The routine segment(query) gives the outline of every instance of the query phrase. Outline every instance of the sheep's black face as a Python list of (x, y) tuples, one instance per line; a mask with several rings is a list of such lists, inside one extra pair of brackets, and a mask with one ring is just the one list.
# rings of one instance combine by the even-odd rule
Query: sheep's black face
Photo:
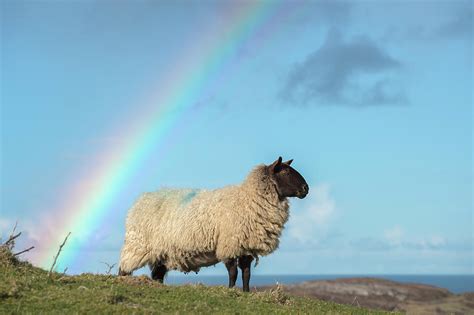
[(309, 191), (309, 187), (302, 175), (290, 166), (292, 159), (286, 162), (282, 162), (282, 158), (280, 156), (278, 160), (277, 160), (269, 166), (269, 172), (275, 184), (277, 191), (281, 199), (288, 197), (297, 197), (301, 199), (305, 197)]

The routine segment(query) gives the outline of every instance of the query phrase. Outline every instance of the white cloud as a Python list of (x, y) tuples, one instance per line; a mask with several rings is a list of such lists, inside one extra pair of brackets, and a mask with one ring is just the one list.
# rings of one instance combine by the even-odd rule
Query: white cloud
[(392, 250), (397, 249), (418, 250), (440, 250), (466, 248), (467, 246), (467, 242), (460, 240), (448, 240), (444, 237), (436, 234), (420, 235), (415, 235), (408, 233), (406, 233), (404, 229), (398, 225), (396, 225), (389, 228), (385, 229), (382, 236), (376, 237), (369, 236), (350, 241), (350, 246), (356, 248), (371, 251)]
[(385, 239), (389, 242), (389, 244), (393, 246), (397, 246), (401, 244), (404, 236), (404, 231), (401, 227), (397, 225), (384, 231), (384, 235)]
[(437, 249), (445, 246), (447, 242), (445, 238), (441, 236), (437, 235), (430, 235), (414, 236), (406, 235), (405, 231), (400, 227), (400, 226), (396, 225), (391, 228), (385, 230), (384, 235), (385, 241), (392, 247), (401, 247), (421, 249)]
[(447, 242), (445, 238), (441, 236), (437, 235), (429, 235), (431, 236), (426, 236), (422, 238), (410, 240), (406, 240), (404, 246), (419, 249), (432, 250), (444, 248), (447, 244)]
[(0, 218), (0, 228), (2, 235), (5, 232), (10, 225), (11, 221), (6, 219)]
[(288, 226), (288, 234), (290, 238), (302, 243), (316, 243), (327, 234), (329, 223), (333, 218), (336, 211), (336, 205), (330, 194), (330, 187), (326, 184), (320, 184), (310, 188), (310, 192), (307, 197), (307, 198), (301, 201), (294, 201), (300, 203), (291, 207), (291, 215)]
[(2, 239), (6, 237), (10, 234), (13, 229), (15, 225), (15, 222), (5, 218), (0, 218), (0, 236)]

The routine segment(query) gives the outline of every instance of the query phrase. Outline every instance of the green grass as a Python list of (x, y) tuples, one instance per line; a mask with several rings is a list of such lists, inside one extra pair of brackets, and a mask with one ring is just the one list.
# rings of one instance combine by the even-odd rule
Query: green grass
[(224, 313), (228, 314), (255, 313), (306, 313), (329, 314), (388, 314), (380, 311), (374, 311), (317, 300), (287, 296), (278, 289), (272, 291), (244, 293), (239, 289), (230, 289), (223, 287), (210, 287), (199, 285), (168, 286), (159, 284), (146, 277), (120, 277), (111, 275), (85, 274), (77, 276), (69, 276), (55, 273), (49, 278), (47, 271), (33, 266), (27, 262), (18, 261), (5, 246), (0, 246), (0, 314), (19, 313), (105, 313)]

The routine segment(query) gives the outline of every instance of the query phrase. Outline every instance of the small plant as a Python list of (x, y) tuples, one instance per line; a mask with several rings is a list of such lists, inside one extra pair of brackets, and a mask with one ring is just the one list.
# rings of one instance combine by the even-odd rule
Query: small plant
[(289, 298), (284, 292), (284, 288), (282, 284), (278, 283), (277, 283), (275, 287), (276, 288), (272, 288), (269, 293), (274, 302), (285, 305), (290, 303), (290, 299)]
[(17, 257), (22, 254), (31, 250), (34, 249), (34, 245), (26, 249), (16, 253), (12, 253), (15, 246), (16, 240), (22, 233), (21, 231), (15, 234), (17, 226), (16, 222), (15, 225), (8, 239), (0, 245), (0, 264), (5, 264), (16, 265), (20, 263)]
[[(65, 238), (62, 244), (61, 244), (57, 253), (54, 257), (54, 260), (52, 265), (48, 273), (48, 276), (51, 277), (53, 271), (57, 261), (57, 257), (58, 258), (60, 254), (62, 249), (71, 233), (70, 231)], [(65, 270), (64, 273), (66, 270), (65, 268)]]
[(110, 264), (106, 262), (100, 262), (106, 265), (108, 269), (106, 272), (106, 275), (111, 275), (111, 273), (112, 269), (116, 266), (115, 262), (114, 264)]

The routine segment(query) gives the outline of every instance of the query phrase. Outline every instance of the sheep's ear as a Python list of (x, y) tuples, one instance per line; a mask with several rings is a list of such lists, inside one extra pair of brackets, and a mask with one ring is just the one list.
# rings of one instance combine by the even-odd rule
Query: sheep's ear
[(271, 164), (269, 168), (270, 168), (271, 172), (276, 173), (280, 171), (282, 167), (282, 157), (280, 156), (276, 161)]
[(293, 159), (291, 159), (285, 162), (283, 163), (287, 165), (291, 165), (291, 164), (293, 161)]

